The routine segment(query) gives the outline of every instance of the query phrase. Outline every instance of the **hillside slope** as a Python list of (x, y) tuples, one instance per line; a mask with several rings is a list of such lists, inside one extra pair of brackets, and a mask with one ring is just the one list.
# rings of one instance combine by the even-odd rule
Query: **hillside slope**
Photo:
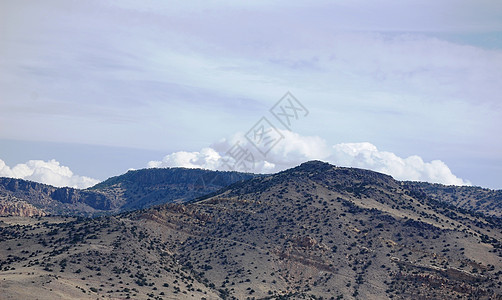
[(404, 182), (410, 190), (420, 191), (426, 194), (430, 197), (438, 201), (445, 202), (463, 209), (481, 213), (490, 216), (502, 217), (502, 190), (492, 190), (480, 187), (462, 186), (448, 186), (423, 182)]
[[(0, 249), (10, 249), (0, 254), (0, 288), (15, 298), (25, 289), (51, 296), (81, 294), (80, 298), (93, 298), (176, 299), (180, 298), (233, 299), (416, 299), (500, 299), (502, 295), (502, 232), (500, 219), (471, 214), (407, 188), (405, 184), (394, 180), (389, 176), (366, 170), (342, 168), (319, 162), (309, 162), (287, 171), (234, 184), (216, 194), (195, 202), (180, 204), (166, 204), (117, 216), (88, 220), (63, 220), (56, 224), (43, 223), (51, 218), (29, 219), (38, 225), (14, 225), (15, 220), (7, 219), (1, 229)], [(42, 286), (31, 282), (46, 282)]]

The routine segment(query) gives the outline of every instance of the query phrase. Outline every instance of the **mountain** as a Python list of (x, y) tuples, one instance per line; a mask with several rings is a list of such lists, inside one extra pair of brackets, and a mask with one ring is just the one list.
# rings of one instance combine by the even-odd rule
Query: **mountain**
[(147, 169), (131, 171), (117, 177), (113, 177), (90, 188), (84, 190), (65, 187), (61, 188), (19, 179), (7, 178), (0, 178), (0, 199), (4, 199), (0, 204), (0, 211), (8, 211), (11, 215), (17, 210), (9, 210), (8, 207), (20, 206), (21, 202), (30, 205), (39, 212), (34, 214), (70, 215), (93, 216), (146, 208), (158, 204), (173, 202), (183, 202), (214, 192), (235, 182), (248, 179), (259, 175), (245, 173), (213, 171), (197, 169), (171, 168), (167, 169)]
[[(173, 202), (177, 203), (189, 201), (217, 191), (236, 182), (243, 181), (262, 175), (247, 173), (214, 171), (197, 169), (175, 168), (166, 169), (146, 169), (130, 171), (122, 175), (110, 178), (88, 189), (58, 188), (52, 186), (19, 179), (0, 177), (0, 215), (61, 215), (94, 216), (105, 214), (110, 214), (145, 208), (160, 204)], [(478, 187), (456, 186), (448, 186), (423, 182), (404, 181), (403, 183), (409, 191), (417, 196), (421, 195), (429, 197), (437, 201), (456, 206), (465, 210), (481, 213), (488, 216), (502, 217), (502, 190), (491, 190)]]
[(313, 161), (273, 175), (257, 177), (230, 185), (214, 194), (186, 203), (168, 203), (146, 209), (92, 219), (52, 217), (24, 218), (3, 218), (0, 229), (0, 255), (0, 289), (6, 299), (26, 298), (35, 294), (41, 299), (93, 299), (97, 298), (170, 299), (502, 299), (502, 226), (500, 218), (473, 213), (442, 202), (389, 176), (366, 170), (336, 167), (325, 163)]

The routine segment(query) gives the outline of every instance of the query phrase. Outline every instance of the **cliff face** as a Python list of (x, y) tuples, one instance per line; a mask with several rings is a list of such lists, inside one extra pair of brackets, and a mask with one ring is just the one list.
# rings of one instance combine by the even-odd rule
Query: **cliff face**
[(23, 201), (16, 201), (0, 200), (0, 216), (18, 216), (22, 217), (41, 216), (46, 216), (46, 214), (43, 210), (39, 209), (34, 206)]
[(81, 211), (89, 212), (96, 209), (84, 203), (79, 203), (79, 190), (68, 188), (57, 188), (52, 186), (24, 180), (11, 178), (0, 178), (0, 197), (9, 200), (6, 202), (12, 202), (11, 205), (4, 204), (5, 207), (12, 207), (8, 209), (13, 209), (18, 206), (17, 202), (19, 200), (49, 214), (70, 213)]
[(118, 208), (113, 202), (111, 197), (107, 195), (101, 193), (97, 191), (92, 191), (80, 190), (64, 187), (66, 188), (59, 188), (50, 193), (50, 198), (56, 201), (67, 204), (72, 205), (76, 205), (80, 203), (85, 204), (95, 209), (100, 210), (110, 210)]

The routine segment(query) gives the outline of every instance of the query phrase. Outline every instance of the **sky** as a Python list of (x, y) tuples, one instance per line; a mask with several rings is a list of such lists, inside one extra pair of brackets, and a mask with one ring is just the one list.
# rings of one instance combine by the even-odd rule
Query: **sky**
[(84, 188), (132, 169), (152, 167), (185, 167), (270, 173), (293, 167), (305, 161), (317, 159), (341, 166), (365, 168), (388, 174), (399, 180), (414, 180), (502, 189), (502, 93), (502, 2), (478, 0), (410, 1), (273, 1), (122, 1), (21, 0), (0, 2), (0, 176), (20, 178), (54, 185)]

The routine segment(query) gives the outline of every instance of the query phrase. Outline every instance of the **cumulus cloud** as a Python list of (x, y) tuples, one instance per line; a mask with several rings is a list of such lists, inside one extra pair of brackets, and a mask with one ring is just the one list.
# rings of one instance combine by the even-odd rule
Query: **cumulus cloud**
[(245, 171), (259, 173), (271, 173), (283, 170), (309, 160), (325, 158), (329, 156), (330, 150), (323, 139), (315, 136), (302, 136), (296, 133), (285, 130), (278, 130), (284, 138), (278, 143), (265, 155), (261, 154), (250, 141), (246, 139), (244, 133), (238, 133), (229, 138), (222, 139), (208, 147), (198, 151), (190, 152), (180, 151), (167, 155), (160, 161), (150, 161), (146, 167), (175, 167), (198, 168), (217, 170), (230, 170)]
[(150, 161), (146, 166), (150, 168), (171, 167), (201, 168), (206, 169), (217, 170), (220, 166), (220, 161), (222, 158), (222, 156), (212, 148), (204, 148), (198, 152), (190, 152), (182, 151), (173, 153), (166, 156), (160, 161)]
[(4, 161), (0, 159), (0, 177), (10, 177), (34, 181), (59, 187), (65, 187), (63, 186), (78, 188), (86, 188), (96, 184), (100, 181), (89, 177), (76, 175), (71, 171), (69, 167), (60, 165), (60, 163), (53, 159), (48, 161), (38, 160), (29, 160), (28, 162), (16, 165), (12, 168), (6, 165)]
[(402, 158), (391, 152), (382, 151), (378, 150), (376, 146), (367, 142), (361, 143), (342, 143), (332, 146), (333, 152), (329, 160), (339, 165), (369, 169), (388, 174), (399, 180), (405, 180), (424, 181), (447, 184), (448, 185), (470, 185), (471, 183), (454, 175), (446, 164), (439, 160), (434, 160), (430, 162), (424, 162), (422, 158), (416, 155), (411, 156), (406, 158)]
[(284, 137), (280, 142), (264, 155), (258, 152), (252, 143), (246, 139), (244, 134), (238, 133), (231, 137), (223, 139), (200, 151), (188, 152), (182, 151), (169, 154), (160, 161), (150, 161), (147, 167), (176, 167), (199, 168), (214, 170), (231, 170), (261, 173), (272, 173), (293, 167), (303, 162), (316, 159), (326, 161), (340, 166), (364, 168), (388, 174), (399, 180), (425, 181), (450, 185), (470, 185), (471, 183), (454, 175), (445, 163), (439, 160), (424, 162), (422, 158), (416, 155), (405, 158), (400, 157), (391, 152), (377, 150), (376, 146), (368, 142), (356, 143), (342, 143), (330, 146), (322, 138), (315, 136), (302, 136), (291, 131), (279, 130)]

